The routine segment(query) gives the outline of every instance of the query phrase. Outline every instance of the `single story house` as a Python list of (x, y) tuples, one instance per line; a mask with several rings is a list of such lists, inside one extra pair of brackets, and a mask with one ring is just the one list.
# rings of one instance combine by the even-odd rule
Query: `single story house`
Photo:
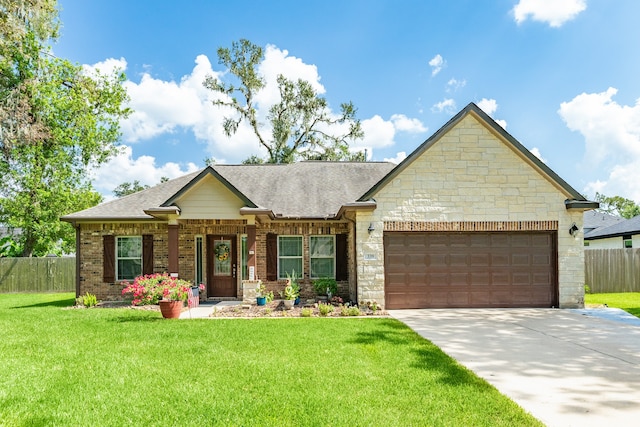
[(459, 307), (583, 307), (584, 249), (574, 230), (582, 227), (583, 213), (599, 205), (584, 198), (474, 104), (470, 103), (398, 165), (382, 162), (304, 162), (282, 165), (215, 165), (111, 202), (61, 217), (77, 229), (77, 294), (92, 292), (102, 299), (119, 299), (123, 281), (143, 273), (166, 272), (206, 285), (207, 297), (241, 299), (260, 281), (276, 292), (284, 287), (286, 275), (294, 271), (301, 278), (303, 296), (313, 296), (312, 280), (332, 276), (339, 282), (339, 294), (357, 303), (375, 301), (389, 309)]
[(640, 216), (628, 219), (619, 218), (617, 221), (613, 221), (608, 225), (596, 228), (589, 231), (585, 230), (584, 240), (586, 249), (610, 249), (633, 248), (640, 248)]

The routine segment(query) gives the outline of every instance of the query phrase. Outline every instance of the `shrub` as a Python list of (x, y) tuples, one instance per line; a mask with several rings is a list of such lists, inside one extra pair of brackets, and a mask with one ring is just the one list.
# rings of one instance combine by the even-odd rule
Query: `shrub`
[(313, 285), (315, 290), (318, 295), (325, 295), (329, 292), (334, 296), (337, 292), (337, 283), (335, 279), (331, 278), (320, 278), (322, 279), (317, 279), (313, 281)]
[(348, 316), (359, 316), (361, 313), (358, 307), (356, 306), (352, 306), (347, 309)]
[(309, 308), (303, 308), (300, 313), (301, 317), (311, 317), (312, 313), (312, 310)]
[(96, 306), (98, 303), (97, 296), (88, 292), (84, 295), (82, 295), (77, 298), (76, 299), (76, 305), (87, 307), (87, 308)]
[(326, 316), (334, 311), (334, 307), (332, 306), (333, 305), (320, 303), (318, 306), (320, 316)]
[(584, 293), (586, 294), (590, 294), (591, 292), (590, 286), (585, 284), (584, 287)]

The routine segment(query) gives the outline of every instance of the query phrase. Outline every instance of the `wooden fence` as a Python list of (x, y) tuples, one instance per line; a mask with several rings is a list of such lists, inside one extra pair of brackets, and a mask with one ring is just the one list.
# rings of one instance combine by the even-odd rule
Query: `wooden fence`
[(75, 266), (75, 257), (47, 257), (43, 258), (0, 258), (0, 293), (45, 292), (75, 292), (76, 271)]
[(640, 292), (640, 248), (626, 249), (621, 248), (619, 249), (589, 249), (585, 250), (585, 284), (589, 286), (592, 293)]

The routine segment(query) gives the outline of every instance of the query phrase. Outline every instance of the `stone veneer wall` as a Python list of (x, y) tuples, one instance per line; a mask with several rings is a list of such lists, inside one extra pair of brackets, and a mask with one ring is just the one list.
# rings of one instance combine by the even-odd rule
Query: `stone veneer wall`
[[(396, 223), (410, 223), (421, 224), (416, 231), (426, 231), (425, 223), (434, 223), (433, 229), (451, 227), (451, 223), (473, 224), (480, 231), (485, 223), (504, 222), (518, 224), (549, 222), (557, 225), (559, 299), (560, 307), (582, 307), (584, 303), (584, 256), (582, 239), (575, 239), (567, 233), (573, 222), (582, 228), (583, 211), (567, 211), (564, 202), (568, 197), (476, 119), (472, 115), (468, 115), (409, 165), (397, 176), (373, 196), (378, 206), (373, 212), (357, 212), (357, 228), (358, 301), (374, 300), (384, 304), (384, 258), (383, 237), (385, 226)], [(372, 233), (367, 232), (370, 223), (375, 227)]]

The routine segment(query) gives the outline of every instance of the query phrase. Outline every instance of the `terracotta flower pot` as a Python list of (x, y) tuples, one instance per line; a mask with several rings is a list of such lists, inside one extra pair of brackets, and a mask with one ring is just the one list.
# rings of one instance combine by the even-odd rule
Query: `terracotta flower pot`
[(184, 304), (183, 301), (178, 301), (160, 300), (159, 303), (161, 313), (164, 318), (179, 318), (181, 312)]

